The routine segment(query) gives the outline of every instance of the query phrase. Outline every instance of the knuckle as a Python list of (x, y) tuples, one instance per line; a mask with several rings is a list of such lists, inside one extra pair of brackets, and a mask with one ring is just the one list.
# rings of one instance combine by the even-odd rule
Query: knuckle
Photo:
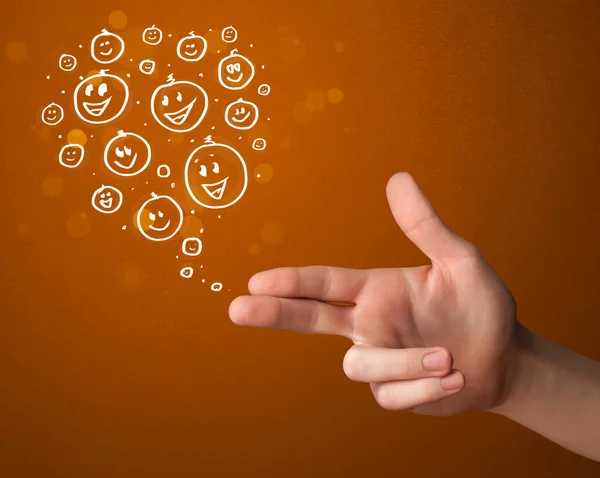
[(358, 381), (365, 376), (366, 370), (366, 365), (363, 354), (355, 347), (351, 347), (347, 352), (344, 358), (343, 363), (343, 368), (346, 376), (352, 380)]

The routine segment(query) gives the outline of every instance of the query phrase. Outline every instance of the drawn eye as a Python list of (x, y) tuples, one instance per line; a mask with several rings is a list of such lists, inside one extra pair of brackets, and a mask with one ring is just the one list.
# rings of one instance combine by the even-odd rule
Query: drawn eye
[(109, 45), (110, 43), (110, 42), (108, 39), (105, 43), (105, 45)]
[(206, 177), (207, 175), (207, 169), (205, 165), (201, 165), (199, 173), (201, 176)]
[(125, 154), (127, 154), (129, 157), (131, 154), (131, 149), (125, 146), (124, 148)]
[(235, 63), (234, 66), (234, 70), (238, 72), (240, 72), (241, 67), (240, 64), (241, 63)]
[(212, 168), (213, 173), (218, 174), (219, 172), (219, 166), (217, 162), (213, 162), (213, 170)]
[(245, 114), (246, 110), (245, 111), (245, 107), (241, 107), (240, 112), (242, 115)]
[(115, 153), (119, 158), (123, 158), (124, 156), (124, 152), (118, 146), (115, 151)]
[(227, 65), (226, 69), (228, 73), (233, 74), (234, 72), (234, 65), (230, 64), (228, 65)]
[(98, 92), (99, 96), (103, 97), (107, 91), (107, 84), (105, 83), (101, 83), (98, 88)]
[(99, 196), (103, 199), (105, 198), (105, 193), (103, 193)]
[(180, 92), (178, 92), (177, 97), (177, 101), (182, 102), (182, 93)]
[(88, 84), (85, 89), (85, 94), (86, 96), (90, 96), (92, 93), (94, 88), (93, 84)]
[(163, 212), (159, 210), (158, 212), (158, 216), (161, 218), (165, 217), (164, 216)]
[(164, 106), (168, 106), (169, 102), (169, 100), (167, 96), (165, 95), (163, 96), (162, 105)]
[(107, 199), (109, 197), (111, 197), (111, 192), (107, 192), (106, 195)]
[(156, 219), (156, 215), (153, 213), (149, 213), (149, 216), (150, 220), (154, 222)]

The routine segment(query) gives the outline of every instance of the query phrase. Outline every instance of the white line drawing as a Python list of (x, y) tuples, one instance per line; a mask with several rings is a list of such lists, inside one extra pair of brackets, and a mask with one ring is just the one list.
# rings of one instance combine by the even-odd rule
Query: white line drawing
[[(167, 164), (162, 164), (157, 167), (157, 176), (161, 178), (168, 178), (170, 175), (170, 168)], [(161, 174), (161, 171), (165, 171), (163, 172)]]
[(191, 256), (198, 256), (202, 251), (202, 243), (201, 239), (193, 237), (184, 239), (182, 246), (182, 251), (184, 255)]
[(121, 37), (104, 29), (91, 40), (91, 57), (97, 62), (103, 64), (109, 64), (119, 59), (123, 54), (125, 50), (125, 42)]
[(218, 282), (213, 282), (215, 283), (211, 284), (211, 290), (216, 292), (221, 291), (223, 287), (222, 283)]
[[(117, 135), (110, 140), (107, 144), (104, 151), (104, 160), (105, 164), (110, 171), (119, 176), (128, 177), (137, 175), (144, 171), (150, 163), (152, 154), (150, 145), (147, 140), (137, 134), (120, 130)], [(116, 141), (120, 144), (115, 145)]]
[(154, 25), (150, 26), (143, 31), (142, 38), (143, 42), (150, 45), (157, 45), (161, 43), (163, 35), (161, 30)]
[(232, 26), (227, 26), (229, 27), (225, 27), (222, 31), (222, 40), (227, 43), (232, 43), (236, 41), (238, 35), (236, 29)]
[(187, 279), (191, 278), (193, 275), (193, 268), (188, 266), (187, 267), (183, 267), (180, 271), (180, 276)]
[(147, 75), (151, 75), (154, 71), (156, 65), (154, 61), (149, 59), (145, 59), (147, 60), (142, 60), (139, 64), (139, 70), (143, 73)]
[(225, 120), (228, 125), (239, 130), (247, 130), (253, 127), (257, 122), (259, 117), (259, 113), (257, 105), (249, 101), (246, 101), (241, 98), (228, 105), (225, 111)]
[[(118, 76), (107, 73), (109, 70), (102, 70), (97, 74), (93, 75), (81, 81), (74, 90), (74, 106), (76, 114), (84, 121), (91, 124), (105, 124), (119, 117), (124, 111), (128, 103), (129, 97), (129, 88), (126, 82)], [(117, 90), (115, 82), (121, 85), (123, 92)], [(107, 109), (110, 109), (105, 118), (102, 118)], [(124, 98), (119, 98), (122, 92)], [(111, 108), (107, 108), (112, 104)], [(97, 101), (90, 101), (93, 99)]]
[[(203, 88), (196, 84), (189, 81), (176, 81), (171, 73), (166, 83), (156, 88), (151, 99), (151, 111), (154, 118), (160, 125), (169, 130), (175, 132), (188, 132), (196, 128), (203, 121), (208, 109), (208, 96)], [(192, 120), (188, 121), (191, 115)], [(203, 106), (199, 104), (203, 102)]]
[(98, 211), (105, 214), (111, 214), (117, 211), (121, 207), (123, 200), (123, 196), (120, 190), (112, 186), (107, 186), (103, 185), (94, 192), (91, 202), (93, 207)]
[(83, 160), (85, 156), (85, 151), (82, 145), (73, 143), (69, 143), (62, 147), (59, 153), (59, 163), (63, 166), (69, 168), (75, 168), (80, 165)]
[(178, 42), (177, 49), (177, 53), (178, 57), (187, 62), (196, 62), (203, 58), (207, 49), (207, 42), (202, 36), (196, 35), (192, 30), (188, 36), (184, 37)]
[[(192, 199), (201, 206), (211, 209), (220, 209), (228, 207), (236, 203), (245, 193), (248, 182), (248, 176), (246, 164), (241, 154), (229, 145), (215, 143), (209, 135), (205, 140), (205, 144), (195, 149), (190, 155), (187, 160), (184, 172), (184, 179), (187, 191)], [(218, 180), (208, 183), (208, 175)], [(227, 190), (228, 183), (232, 174), (236, 176), (232, 180)]]
[[(159, 196), (152, 192), (150, 199), (143, 203), (136, 216), (136, 223), (139, 230), (143, 236), (152, 241), (158, 242), (170, 239), (177, 234), (181, 227), (183, 222), (183, 210), (175, 200), (169, 196), (164, 195)], [(147, 230), (144, 230), (142, 223), (142, 214), (147, 213), (150, 224)]]
[(258, 90), (257, 89), (259, 95), (264, 96), (268, 96), (271, 90), (271, 89), (270, 85), (266, 84), (263, 84), (259, 85)]
[(64, 110), (59, 104), (51, 103), (45, 107), (42, 112), (41, 117), (42, 122), (47, 125), (52, 126), (58, 125), (64, 118)]
[(77, 65), (77, 60), (75, 56), (68, 54), (62, 54), (59, 59), (59, 68), (64, 71), (71, 71), (75, 69)]
[(260, 151), (264, 150), (266, 147), (267, 141), (263, 138), (255, 138), (252, 144), (252, 148), (255, 150)]
[(231, 90), (239, 90), (245, 88), (250, 82), (254, 76), (255, 72), (254, 65), (245, 57), (237, 53), (238, 49), (232, 49), (229, 56), (225, 57), (219, 62), (218, 71), (218, 79), (222, 86)]

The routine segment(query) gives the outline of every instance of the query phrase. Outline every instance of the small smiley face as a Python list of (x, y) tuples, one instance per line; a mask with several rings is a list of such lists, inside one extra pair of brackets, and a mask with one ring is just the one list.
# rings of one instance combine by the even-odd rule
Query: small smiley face
[(105, 214), (111, 214), (117, 211), (120, 207), (123, 201), (122, 193), (115, 187), (103, 185), (95, 191), (92, 197), (92, 206), (98, 211)]
[(63, 108), (59, 105), (54, 103), (51, 103), (43, 109), (41, 116), (42, 122), (47, 125), (52, 126), (59, 125), (57, 124), (61, 123), (64, 117), (64, 112)]
[(255, 150), (260, 151), (264, 150), (266, 147), (266, 140), (262, 138), (257, 138), (253, 141), (252, 146), (252, 148)]
[(145, 29), (142, 35), (142, 39), (144, 43), (151, 45), (157, 45), (161, 43), (162, 39), (162, 31), (154, 25)]
[(150, 75), (154, 72), (155, 68), (155, 63), (153, 60), (147, 59), (146, 60), (142, 60), (139, 65), (139, 69), (143, 74)]
[(177, 46), (177, 55), (185, 61), (192, 62), (198, 61), (204, 57), (207, 49), (207, 43), (204, 38), (191, 32), (189, 35), (180, 40)]
[(237, 48), (231, 51), (230, 55), (221, 60), (218, 67), (218, 78), (221, 85), (230, 90), (239, 90), (245, 88), (250, 82), (254, 76), (255, 72), (254, 65), (245, 57), (237, 53)]
[(160, 196), (153, 194), (141, 207), (137, 214), (136, 220), (138, 228), (143, 236), (152, 241), (165, 241), (175, 236), (182, 226), (183, 220), (183, 211), (177, 202), (169, 196)]
[(239, 130), (247, 130), (253, 127), (258, 120), (259, 115), (258, 108), (255, 104), (249, 101), (246, 101), (240, 98), (240, 99), (231, 103), (225, 110), (225, 120), (228, 125)]
[(180, 271), (180, 276), (186, 279), (188, 279), (192, 277), (193, 275), (193, 268), (188, 266), (183, 268)]
[(129, 97), (129, 90), (128, 86), (124, 80), (117, 76), (101, 71), (100, 73), (90, 76), (79, 83), (74, 92), (74, 103), (75, 111), (82, 120), (92, 124), (102, 124), (107, 123), (117, 118), (125, 111)]
[(77, 58), (72, 55), (68, 54), (63, 54), (59, 59), (59, 68), (64, 71), (70, 71), (74, 70), (77, 64), (77, 60), (75, 59)]
[(110, 171), (120, 176), (128, 177), (137, 175), (144, 171), (148, 166), (151, 160), (151, 148), (147, 140), (137, 134), (130, 132), (119, 131), (117, 135), (110, 140), (105, 147), (104, 156), (104, 160), (105, 164)]
[(199, 238), (191, 237), (192, 238), (187, 238), (183, 241), (182, 248), (182, 253), (188, 256), (197, 256), (201, 253), (202, 249), (202, 242)]
[(91, 54), (93, 59), (99, 63), (106, 64), (112, 63), (118, 59), (123, 55), (125, 48), (125, 44), (122, 38), (115, 34), (111, 33), (104, 29), (101, 33), (97, 35), (92, 39), (91, 46)]
[(85, 153), (83, 145), (77, 144), (65, 144), (61, 149), (59, 153), (59, 163), (63, 166), (69, 168), (75, 168), (80, 165), (84, 158)]
[(270, 85), (266, 84), (261, 84), (258, 88), (258, 94), (262, 96), (268, 96), (271, 90)]
[(227, 26), (229, 27), (225, 27), (222, 31), (222, 40), (227, 43), (231, 43), (236, 41), (237, 37), (237, 33), (236, 29), (232, 26)]

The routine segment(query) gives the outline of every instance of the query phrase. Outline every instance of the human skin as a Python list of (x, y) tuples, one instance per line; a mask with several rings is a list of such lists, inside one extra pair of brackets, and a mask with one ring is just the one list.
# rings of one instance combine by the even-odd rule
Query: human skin
[[(354, 343), (344, 358), (343, 368), (350, 380), (369, 383), (377, 404), (388, 410), (406, 410), (421, 414), (443, 416), (475, 410), (485, 410), (506, 416), (575, 452), (600, 461), (600, 364), (538, 337), (517, 320), (517, 306), (512, 294), (475, 246), (448, 229), (410, 175), (399, 172), (389, 180), (386, 191), (392, 214), (405, 235), (430, 259), (431, 264), (414, 268), (393, 268), (361, 270), (319, 266), (275, 269), (258, 273), (249, 280), (249, 296), (238, 297), (232, 302), (229, 312), (232, 321), (239, 325), (281, 328), (305, 333), (332, 334), (346, 337)], [(354, 304), (350, 306), (337, 305), (330, 302)]]

